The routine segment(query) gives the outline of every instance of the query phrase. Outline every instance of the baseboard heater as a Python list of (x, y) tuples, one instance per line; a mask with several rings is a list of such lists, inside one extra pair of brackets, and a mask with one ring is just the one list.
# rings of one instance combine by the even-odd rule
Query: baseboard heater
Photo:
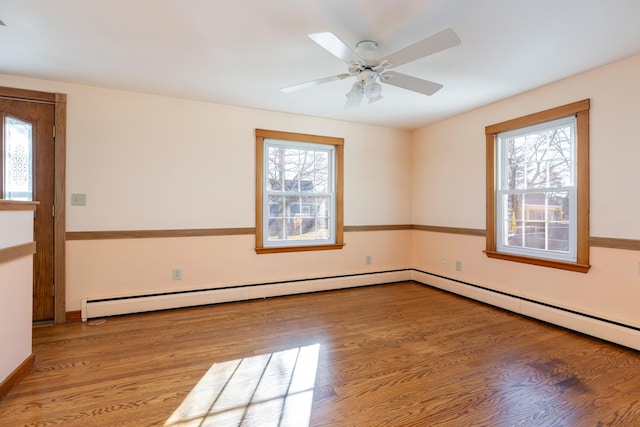
[(412, 270), (412, 280), (419, 283), (441, 289), (523, 315), (537, 319), (588, 335), (622, 345), (633, 349), (640, 350), (640, 328), (635, 327), (557, 307), (503, 293), (439, 275), (417, 270)]
[(82, 300), (81, 316), (83, 321), (90, 319), (119, 315), (188, 307), (289, 295), (397, 282), (411, 280), (411, 270), (407, 269), (389, 271), (336, 276), (255, 284), (249, 284), (237, 285), (207, 289), (145, 295), (136, 295), (100, 298), (88, 298)]

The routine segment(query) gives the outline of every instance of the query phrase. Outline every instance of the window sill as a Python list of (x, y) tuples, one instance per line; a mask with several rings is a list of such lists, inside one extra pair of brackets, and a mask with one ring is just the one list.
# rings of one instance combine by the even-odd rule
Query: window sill
[(583, 264), (573, 263), (554, 260), (529, 257), (492, 251), (484, 251), (489, 258), (498, 259), (535, 265), (583, 273), (587, 273), (591, 266)]
[(255, 250), (257, 254), (283, 253), (288, 252), (302, 252), (309, 251), (332, 250), (338, 250), (343, 248), (344, 244), (339, 244), (316, 245), (302, 246), (294, 246), (272, 247), (268, 247), (256, 248)]

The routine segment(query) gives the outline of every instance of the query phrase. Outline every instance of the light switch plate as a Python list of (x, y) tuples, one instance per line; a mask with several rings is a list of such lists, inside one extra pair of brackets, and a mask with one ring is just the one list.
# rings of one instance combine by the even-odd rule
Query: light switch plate
[(86, 204), (86, 194), (72, 194), (71, 197), (71, 205), (74, 206), (85, 206)]

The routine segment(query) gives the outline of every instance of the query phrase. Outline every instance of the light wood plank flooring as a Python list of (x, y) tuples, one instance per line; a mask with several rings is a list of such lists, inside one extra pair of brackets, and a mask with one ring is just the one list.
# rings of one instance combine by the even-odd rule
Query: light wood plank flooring
[(640, 353), (421, 285), (409, 282), (394, 284), (111, 318), (100, 324), (72, 324), (34, 328), (35, 367), (0, 403), (0, 426), (238, 426), (640, 426)]

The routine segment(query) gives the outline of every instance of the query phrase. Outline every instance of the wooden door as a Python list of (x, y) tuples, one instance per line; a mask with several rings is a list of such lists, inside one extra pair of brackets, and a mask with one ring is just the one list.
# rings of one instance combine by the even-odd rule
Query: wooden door
[(54, 104), (13, 99), (0, 99), (0, 116), (2, 120), (2, 143), (0, 147), (0, 185), (2, 199), (33, 200), (40, 202), (35, 212), (34, 239), (36, 243), (36, 252), (34, 256), (33, 311), (33, 321), (53, 320), (54, 316), (54, 188), (55, 155), (54, 139), (55, 109)]

